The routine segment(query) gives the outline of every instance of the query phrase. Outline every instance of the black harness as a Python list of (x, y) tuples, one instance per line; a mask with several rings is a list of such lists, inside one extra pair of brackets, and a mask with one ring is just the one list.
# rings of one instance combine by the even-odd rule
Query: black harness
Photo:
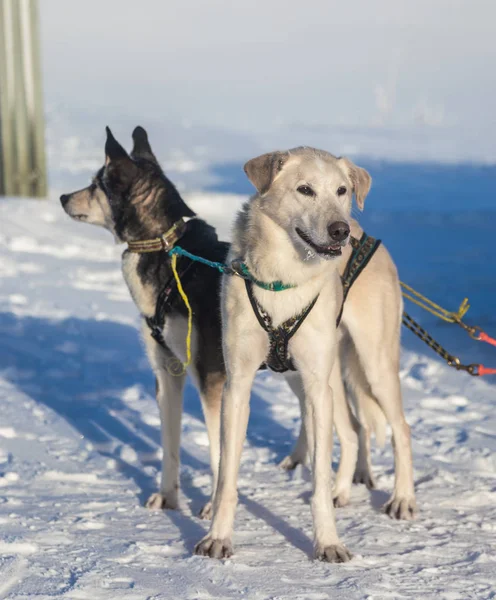
[[(157, 297), (155, 313), (153, 317), (146, 317), (145, 320), (150, 330), (150, 334), (154, 338), (156, 342), (164, 348), (167, 348), (162, 332), (165, 324), (166, 315), (169, 311), (177, 293), (177, 284), (174, 276), (172, 274)], [(190, 261), (181, 269), (178, 272), (180, 280), (184, 283), (186, 276), (190, 274), (190, 270), (196, 263)]]
[(353, 250), (348, 261), (344, 272), (342, 276), (343, 290), (344, 294), (343, 301), (343, 306), (347, 296), (352, 286), (360, 274), (365, 268), (372, 257), (380, 245), (382, 241), (369, 236), (364, 232), (359, 241), (353, 237), (349, 238)]
[[(253, 310), (261, 326), (267, 333), (269, 337), (269, 350), (266, 360), (260, 368), (264, 369), (268, 368), (275, 372), (285, 372), (289, 370), (296, 370), (288, 350), (289, 342), (300, 327), (317, 302), (319, 295), (300, 313), (292, 317), (275, 328), (272, 324), (272, 319), (255, 298), (252, 281), (245, 279), (246, 290)], [(382, 242), (364, 233), (359, 240), (351, 236), (350, 243), (353, 249), (342, 276), (343, 292), (343, 302), (336, 321), (336, 328), (340, 323), (346, 298), (352, 286), (360, 274), (367, 265), (379, 246)], [(145, 321), (150, 329), (151, 335), (160, 346), (167, 348), (162, 333), (165, 323), (166, 315), (169, 311), (177, 293), (177, 285), (173, 274), (168, 280), (158, 296), (154, 317), (146, 317)], [(196, 263), (189, 260), (185, 266), (179, 270), (179, 276), (182, 282), (190, 274), (190, 270)]]
[[(269, 351), (265, 363), (259, 368), (263, 369), (268, 368), (275, 372), (281, 373), (290, 370), (295, 371), (296, 369), (288, 351), (289, 341), (300, 327), (318, 300), (318, 296), (299, 314), (288, 319), (277, 327), (273, 327), (270, 315), (264, 310), (255, 297), (253, 290), (253, 285), (251, 281), (245, 280), (246, 290), (253, 310), (262, 328), (269, 334)], [(340, 323), (344, 308), (344, 303), (353, 284), (366, 266), (380, 245), (381, 241), (371, 237), (364, 232), (360, 240), (351, 237), (350, 242), (353, 249), (342, 276), (343, 292), (343, 302), (336, 321), (336, 328)]]
[(288, 345), (290, 340), (299, 328), (314, 306), (318, 299), (318, 295), (299, 315), (294, 316), (287, 320), (277, 327), (273, 327), (270, 315), (264, 310), (256, 299), (253, 292), (253, 282), (245, 280), (246, 289), (251, 305), (258, 320), (263, 329), (269, 334), (269, 352), (265, 362), (260, 368), (269, 368), (273, 371), (278, 372), (283, 372), (296, 369), (288, 353)]

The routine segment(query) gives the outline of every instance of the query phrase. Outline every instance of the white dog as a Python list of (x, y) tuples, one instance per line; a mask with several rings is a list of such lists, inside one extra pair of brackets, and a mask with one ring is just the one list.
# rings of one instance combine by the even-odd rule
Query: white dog
[[(248, 162), (244, 169), (258, 192), (237, 217), (230, 259), (242, 259), (252, 277), (260, 283), (280, 282), (293, 287), (277, 292), (247, 285), (240, 278), (224, 277), (222, 300), (223, 326), (223, 346), (227, 372), (222, 404), (221, 455), (219, 479), (215, 497), (213, 519), (209, 533), (196, 547), (196, 553), (219, 558), (232, 555), (232, 532), (237, 499), (237, 475), (248, 421), (250, 392), (254, 377), (261, 363), (274, 361), (275, 356), (296, 368), (303, 393), (303, 419), (313, 479), (312, 507), (316, 558), (331, 562), (345, 562), (352, 556), (339, 539), (335, 525), (330, 463), (332, 449), (333, 393), (331, 376), (338, 349), (336, 322), (342, 306), (342, 288), (339, 271), (342, 249), (349, 241), (352, 195), (354, 191), (362, 203), (370, 185), (370, 176), (349, 161), (312, 148), (298, 148), (287, 152), (264, 155)], [(286, 323), (289, 330), (294, 324), (295, 315), (298, 324), (296, 333), (286, 341), (288, 353), (277, 347), (278, 338), (267, 333)]]

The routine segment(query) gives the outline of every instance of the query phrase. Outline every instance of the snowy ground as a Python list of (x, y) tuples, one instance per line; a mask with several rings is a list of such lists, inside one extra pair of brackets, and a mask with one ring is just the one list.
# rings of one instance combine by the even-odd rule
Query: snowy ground
[[(195, 390), (188, 386), (183, 424), (181, 511), (154, 513), (143, 508), (143, 500), (157, 485), (159, 462), (159, 416), (153, 396), (153, 382), (137, 332), (138, 318), (120, 274), (119, 252), (106, 232), (69, 221), (56, 202), (1, 201), (0, 207), (0, 599), (68, 598), (86, 600), (261, 599), (294, 600), (415, 598), (456, 600), (496, 598), (495, 378), (477, 379), (450, 370), (432, 357), (409, 347), (403, 351), (401, 373), (407, 418), (412, 426), (416, 487), (421, 514), (414, 523), (393, 522), (379, 511), (393, 486), (392, 447), (374, 451), (373, 460), (379, 488), (370, 494), (363, 486), (353, 488), (351, 504), (337, 512), (338, 530), (355, 557), (348, 565), (329, 565), (312, 561), (308, 474), (299, 468), (290, 476), (276, 467), (293, 442), (299, 425), (298, 405), (283, 382), (271, 374), (259, 375), (254, 389), (248, 436), (239, 479), (240, 503), (236, 521), (235, 556), (224, 563), (192, 556), (192, 548), (208, 527), (195, 516), (209, 492), (207, 439)], [(227, 224), (241, 198), (234, 196), (196, 196), (191, 203), (227, 234)]]

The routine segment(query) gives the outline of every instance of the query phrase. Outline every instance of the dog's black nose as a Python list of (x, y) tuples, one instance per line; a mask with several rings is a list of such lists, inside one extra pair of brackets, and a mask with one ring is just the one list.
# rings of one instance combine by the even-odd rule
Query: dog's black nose
[(347, 238), (350, 233), (350, 228), (348, 224), (342, 221), (337, 221), (328, 225), (328, 232), (330, 236), (334, 241), (341, 242)]
[(68, 195), (65, 194), (60, 196), (60, 201), (63, 207), (64, 206), (65, 206), (69, 200), (69, 195)]

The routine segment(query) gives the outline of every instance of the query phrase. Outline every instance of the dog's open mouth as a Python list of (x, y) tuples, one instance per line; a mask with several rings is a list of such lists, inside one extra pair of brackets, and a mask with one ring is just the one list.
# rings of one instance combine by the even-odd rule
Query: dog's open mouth
[(296, 227), (295, 230), (299, 237), (319, 255), (330, 256), (341, 256), (342, 252), (342, 246), (340, 242), (336, 242), (332, 244), (328, 245), (320, 245), (313, 242), (309, 235), (300, 229), (301, 228)]

